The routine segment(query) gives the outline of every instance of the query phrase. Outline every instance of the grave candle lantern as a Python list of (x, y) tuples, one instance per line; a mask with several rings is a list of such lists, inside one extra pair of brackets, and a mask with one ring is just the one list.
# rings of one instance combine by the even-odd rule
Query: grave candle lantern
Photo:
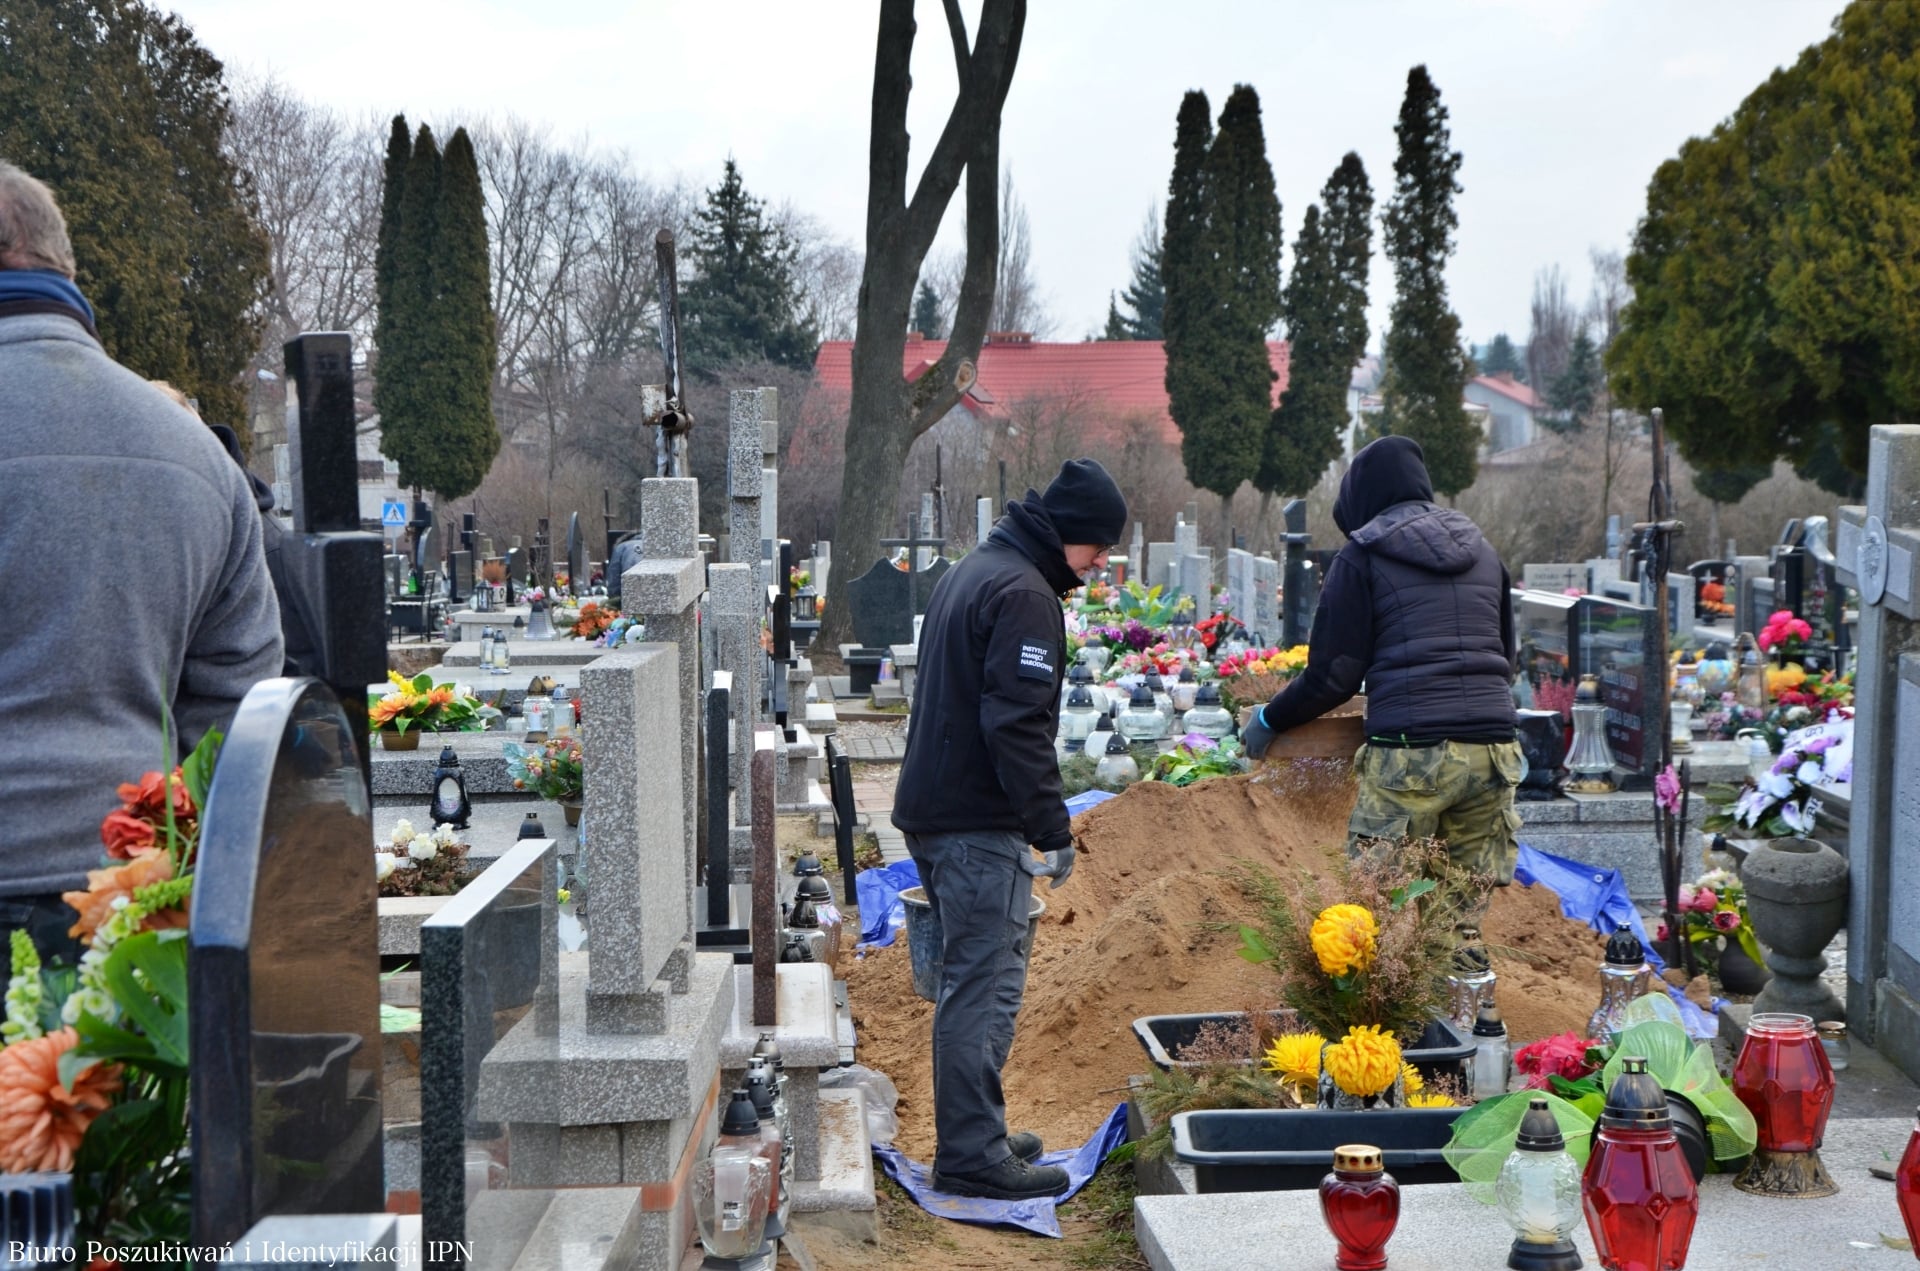
[(525, 722), (525, 737), (528, 742), (543, 742), (547, 740), (552, 729), (553, 713), (553, 700), (546, 692), (530, 687), (522, 702), (522, 715)]
[(1165, 734), (1168, 721), (1156, 705), (1154, 694), (1144, 682), (1134, 688), (1127, 710), (1122, 711), (1116, 723), (1117, 732), (1127, 741), (1155, 741)]
[(1101, 712), (1094, 702), (1090, 689), (1085, 685), (1075, 686), (1068, 695), (1066, 706), (1061, 717), (1061, 734), (1070, 752), (1082, 750), (1086, 741), (1094, 731), (1096, 722), (1101, 718)]
[(1507, 1030), (1497, 1007), (1490, 1002), (1483, 1002), (1478, 1008), (1472, 1035), (1476, 1047), (1471, 1066), (1473, 1091), (1476, 1099), (1487, 1099), (1506, 1093), (1509, 1082), (1509, 1042)]
[(1104, 735), (1106, 739), (1101, 757), (1096, 764), (1096, 778), (1103, 786), (1114, 786), (1129, 784), (1139, 779), (1138, 765), (1132, 757), (1125, 736), (1107, 729), (1107, 721), (1102, 719), (1093, 736), (1097, 739)]
[(1582, 1182), (1582, 1207), (1602, 1266), (1609, 1271), (1677, 1271), (1684, 1267), (1698, 1210), (1697, 1186), (1671, 1126), (1666, 1093), (1647, 1071), (1644, 1057), (1628, 1056), (1608, 1095)]
[(1334, 1148), (1333, 1171), (1324, 1177), (1317, 1190), (1323, 1219), (1338, 1242), (1334, 1265), (1341, 1271), (1379, 1271), (1387, 1266), (1385, 1247), (1397, 1225), (1400, 1203), (1398, 1183), (1385, 1171), (1382, 1150), (1371, 1145), (1347, 1145)]
[(1582, 793), (1605, 793), (1615, 789), (1612, 773), (1614, 761), (1605, 733), (1607, 709), (1601, 700), (1597, 676), (1588, 675), (1582, 677), (1576, 692), (1572, 711), (1575, 737), (1566, 764), (1572, 776), (1568, 789)]
[(556, 638), (547, 603), (544, 599), (536, 599), (531, 603), (525, 639), (540, 641), (550, 641)]
[(432, 778), (434, 791), (430, 806), (430, 817), (433, 825), (447, 824), (459, 829), (467, 829), (471, 811), (471, 806), (457, 754), (451, 746), (444, 746)]
[(1733, 1071), (1733, 1092), (1754, 1116), (1758, 1133), (1756, 1149), (1733, 1185), (1738, 1189), (1759, 1195), (1813, 1198), (1833, 1195), (1839, 1189), (1818, 1156), (1833, 1098), (1835, 1082), (1829, 1060), (1809, 1016), (1786, 1013), (1754, 1013)]
[(1463, 924), (1457, 931), (1459, 942), (1452, 956), (1451, 969), (1447, 977), (1450, 1017), (1463, 1030), (1471, 1029), (1477, 1021), (1481, 1004), (1493, 1004), (1497, 975), (1491, 967), (1491, 961), (1479, 927)]
[[(1192, 710), (1196, 705), (1201, 687), (1196, 678), (1191, 663), (1182, 667), (1176, 682), (1169, 690), (1175, 710), (1182, 713)], [(1217, 691), (1214, 698), (1217, 702)]]
[(1584, 1262), (1569, 1237), (1581, 1218), (1581, 1175), (1579, 1166), (1567, 1152), (1560, 1127), (1545, 1098), (1534, 1097), (1522, 1121), (1514, 1149), (1502, 1167), (1495, 1186), (1499, 1211), (1516, 1233), (1507, 1264), (1514, 1271), (1578, 1271)]
[(1647, 992), (1652, 974), (1640, 942), (1630, 930), (1623, 928), (1614, 932), (1607, 941), (1605, 957), (1600, 969), (1601, 999), (1589, 1022), (1587, 1036), (1589, 1040), (1606, 1041), (1619, 1029), (1624, 1012), (1631, 1001)]
[(1184, 731), (1218, 739), (1229, 736), (1233, 731), (1233, 717), (1222, 705), (1217, 685), (1209, 683), (1199, 686), (1194, 705), (1187, 711), (1183, 723)]
[(765, 1231), (773, 1184), (774, 1166), (765, 1153), (757, 1117), (751, 1099), (744, 1090), (735, 1092), (727, 1106), (719, 1137), (709, 1155), (697, 1164), (691, 1179), (694, 1211), (701, 1243), (710, 1260), (722, 1264), (761, 1257), (767, 1250)]
[(1910, 1242), (1915, 1250), (1920, 1250), (1920, 1117), (1917, 1117), (1915, 1127), (1895, 1174), (1896, 1199)]

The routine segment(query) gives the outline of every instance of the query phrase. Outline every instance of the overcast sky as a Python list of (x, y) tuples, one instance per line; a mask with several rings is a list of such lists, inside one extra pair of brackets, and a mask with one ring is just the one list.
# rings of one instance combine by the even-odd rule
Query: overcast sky
[[(1033, 0), (1003, 125), (1002, 154), (1031, 217), (1034, 267), (1057, 339), (1077, 339), (1103, 325), (1109, 291), (1125, 287), (1130, 249), (1149, 206), (1166, 195), (1176, 108), (1185, 89), (1206, 90), (1216, 115), (1236, 82), (1257, 87), (1290, 248), (1305, 209), (1346, 150), (1359, 151), (1382, 202), (1391, 189), (1396, 114), (1410, 65), (1426, 62), (1450, 112), (1453, 146), (1462, 152), (1459, 246), (1448, 273), (1453, 303), (1474, 343), (1502, 330), (1524, 340), (1534, 272), (1555, 261), (1567, 268), (1577, 300), (1586, 296), (1589, 247), (1626, 248), (1654, 167), (1729, 114), (1767, 74), (1825, 36), (1842, 0), (1043, 0)], [(210, 50), (239, 70), (273, 73), (304, 96), (350, 111), (402, 112), (443, 132), (482, 113), (512, 113), (627, 154), (642, 171), (711, 185), (731, 153), (755, 195), (811, 211), (853, 244), (862, 242), (876, 5), (850, 0), (628, 0), (335, 0), (323, 6), (262, 4), (257, 0), (179, 0), (175, 7)], [(936, 139), (955, 90), (952, 58), (939, 3), (920, 0), (910, 127), (918, 162)], [(1372, 277), (1374, 348), (1391, 298), (1391, 273), (1376, 252)], [(940, 247), (959, 247), (957, 196)]]

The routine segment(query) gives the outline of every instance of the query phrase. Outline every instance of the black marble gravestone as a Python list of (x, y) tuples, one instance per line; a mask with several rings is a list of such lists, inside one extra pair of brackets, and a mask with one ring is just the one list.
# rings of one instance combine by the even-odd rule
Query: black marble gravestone
[(376, 900), (369, 793), (355, 749), (354, 731), (334, 694), (318, 680), (281, 678), (261, 682), (242, 700), (222, 749), (203, 815), (189, 938), (190, 1093), (194, 1244), (227, 1244), (267, 1216), (377, 1212), (386, 1207), (381, 1152), (381, 1057)]
[(1577, 607), (1576, 598), (1544, 591), (1515, 590), (1513, 594), (1516, 632), (1521, 672), (1527, 676), (1530, 686), (1537, 691), (1544, 682), (1575, 683), (1582, 672), (1579, 658), (1580, 646), (1575, 618)]
[(1576, 608), (1581, 673), (1598, 676), (1602, 701), (1607, 707), (1607, 739), (1617, 765), (1636, 777), (1650, 779), (1659, 770), (1660, 730), (1667, 727), (1665, 668), (1648, 660), (1658, 658), (1657, 611), (1651, 607), (1589, 596), (1578, 598)]
[(490, 1060), (506, 1058), (520, 1071), (536, 1066), (559, 1070), (557, 856), (551, 839), (526, 839), (518, 842), (423, 924), (420, 930), (422, 967), (420, 1195), (423, 1249), (452, 1250), (461, 1242), (473, 1242), (479, 1265), (510, 1267), (533, 1227), (515, 1219), (551, 1199), (551, 1176), (534, 1177), (519, 1161), (553, 1161), (558, 1157), (564, 1093), (557, 1084), (537, 1081), (488, 1082), (483, 1072)]
[(907, 571), (896, 568), (888, 561), (878, 561), (863, 576), (848, 583), (849, 616), (856, 641), (863, 649), (883, 652), (892, 645), (912, 643), (914, 610), (911, 592), (913, 582)]
[(449, 601), (457, 605), (463, 603), (473, 594), (475, 580), (473, 556), (470, 551), (458, 550), (449, 554)]
[(570, 513), (565, 549), (570, 588), (575, 595), (584, 595), (588, 584), (586, 573), (587, 566), (585, 545), (578, 512)]

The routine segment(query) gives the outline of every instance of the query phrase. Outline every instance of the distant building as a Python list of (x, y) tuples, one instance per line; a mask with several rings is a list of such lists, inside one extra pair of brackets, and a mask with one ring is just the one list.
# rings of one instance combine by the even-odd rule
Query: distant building
[(1486, 445), (1483, 453), (1490, 455), (1529, 446), (1541, 438), (1542, 428), (1537, 420), (1548, 407), (1530, 386), (1516, 381), (1510, 371), (1494, 376), (1478, 376), (1469, 382), (1463, 395), (1467, 404), (1484, 408)]

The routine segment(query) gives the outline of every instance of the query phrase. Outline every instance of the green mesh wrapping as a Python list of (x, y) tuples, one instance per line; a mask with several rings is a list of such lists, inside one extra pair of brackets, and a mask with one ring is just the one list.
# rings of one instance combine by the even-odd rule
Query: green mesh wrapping
[(1460, 1177), (1468, 1193), (1483, 1204), (1496, 1205), (1496, 1182), (1501, 1168), (1513, 1150), (1531, 1098), (1544, 1097), (1557, 1120), (1568, 1151), (1583, 1169), (1587, 1160), (1594, 1121), (1568, 1101), (1550, 1093), (1524, 1090), (1485, 1100), (1461, 1115), (1454, 1123), (1452, 1138), (1441, 1154)]
[[(1752, 1116), (1717, 1071), (1709, 1044), (1692, 1042), (1678, 1021), (1648, 1017), (1623, 1029), (1612, 1056), (1601, 1073), (1602, 1089), (1610, 1089), (1628, 1056), (1645, 1056), (1648, 1070), (1665, 1090), (1688, 1099), (1705, 1121), (1712, 1157), (1723, 1161), (1751, 1154), (1757, 1140), (1757, 1128)], [(1658, 1003), (1672, 1011), (1672, 1004), (1662, 995)], [(1631, 1005), (1637, 1007), (1653, 999), (1642, 997)]]

